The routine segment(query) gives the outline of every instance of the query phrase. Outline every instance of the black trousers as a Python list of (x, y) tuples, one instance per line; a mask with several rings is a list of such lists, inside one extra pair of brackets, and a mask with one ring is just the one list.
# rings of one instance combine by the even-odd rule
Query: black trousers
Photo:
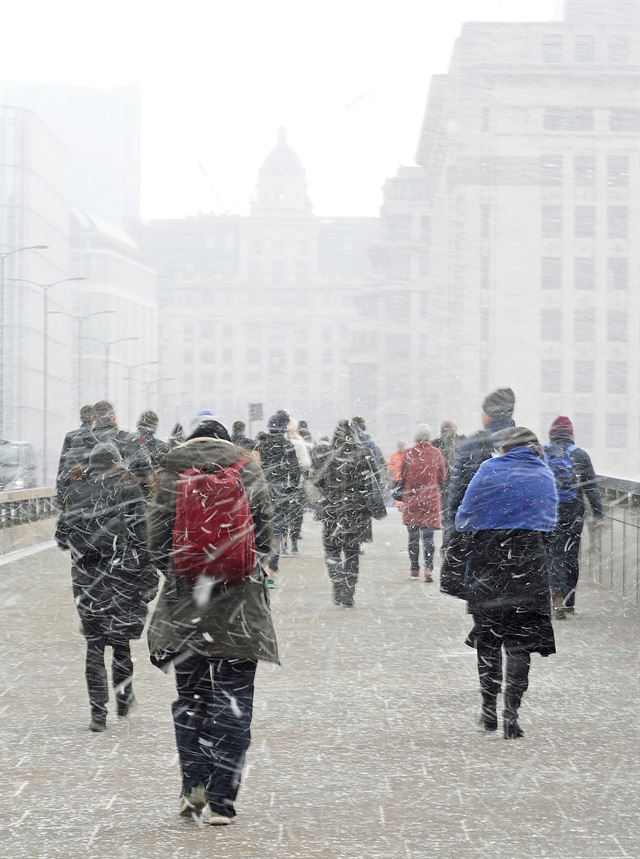
[(133, 671), (133, 662), (131, 654), (129, 641), (117, 642), (111, 642), (104, 638), (88, 638), (86, 642), (87, 646), (85, 672), (87, 686), (92, 714), (100, 718), (106, 716), (109, 695), (107, 670), (105, 664), (105, 648), (110, 645), (113, 649), (112, 662), (112, 679), (116, 701), (122, 704), (128, 703), (133, 695), (132, 683)]
[[(497, 647), (484, 641), (478, 640), (476, 645), (478, 670), (483, 703), (488, 710), (495, 709), (497, 697), (502, 688), (503, 672), (502, 644), (496, 641)], [(506, 655), (505, 676), (504, 707), (505, 715), (516, 718), (524, 693), (528, 687), (528, 679), (530, 667), (530, 653), (520, 648), (512, 647), (505, 647)]]
[(419, 570), (420, 540), (422, 539), (425, 569), (433, 571), (434, 555), (435, 551), (434, 534), (434, 529), (417, 525), (407, 525), (408, 537), (408, 549), (411, 571)]
[(352, 605), (359, 573), (360, 546), (359, 542), (351, 542), (345, 545), (340, 545), (329, 542), (325, 542), (324, 546), (327, 569), (334, 588), (334, 601), (340, 605)]
[(571, 501), (558, 504), (558, 523), (550, 538), (550, 582), (552, 594), (562, 596), (566, 606), (573, 607), (575, 603), (575, 597), (579, 576), (579, 561), (582, 529), (584, 525), (585, 511), (584, 503), (579, 497)]
[(258, 663), (251, 660), (210, 659), (193, 653), (182, 653), (174, 661), (175, 677), (178, 697), (172, 706), (175, 733), (182, 778), (182, 791), (187, 792), (195, 786), (204, 785), (208, 802), (212, 810), (230, 817), (236, 816), (234, 805), (240, 786), (246, 753), (250, 745), (255, 673)]

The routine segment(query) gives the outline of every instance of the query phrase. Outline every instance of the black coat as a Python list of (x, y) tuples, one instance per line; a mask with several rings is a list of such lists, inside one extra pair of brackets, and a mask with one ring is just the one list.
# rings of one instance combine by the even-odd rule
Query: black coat
[(110, 642), (140, 638), (146, 618), (147, 606), (157, 591), (158, 575), (148, 552), (144, 501), (140, 487), (116, 475), (94, 472), (79, 480), (71, 481), (67, 494), (67, 507), (60, 515), (56, 536), (61, 547), (70, 549), (72, 562), (72, 579), (74, 599), (81, 621), (83, 634), (88, 638), (103, 638)]
[(323, 522), (323, 539), (325, 544), (341, 547), (372, 541), (372, 487), (375, 476), (367, 452), (362, 445), (333, 447), (325, 468), (315, 482), (322, 495), (315, 514)]
[(116, 447), (122, 458), (124, 466), (136, 477), (145, 482), (151, 469), (151, 461), (148, 453), (137, 436), (122, 430), (110, 423), (106, 422), (79, 432), (74, 439), (65, 459), (65, 479), (68, 486), (68, 473), (73, 470), (75, 466), (80, 465), (87, 468), (92, 448), (99, 443), (105, 444), (112, 443)]

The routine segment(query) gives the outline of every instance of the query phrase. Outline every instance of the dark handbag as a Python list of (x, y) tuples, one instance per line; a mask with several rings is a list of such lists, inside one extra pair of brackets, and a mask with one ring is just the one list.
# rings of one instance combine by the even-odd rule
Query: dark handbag
[(449, 536), (442, 550), (442, 561), (440, 571), (440, 591), (445, 594), (465, 600), (468, 598), (467, 587), (467, 568), (471, 553), (471, 539), (469, 534), (454, 531)]

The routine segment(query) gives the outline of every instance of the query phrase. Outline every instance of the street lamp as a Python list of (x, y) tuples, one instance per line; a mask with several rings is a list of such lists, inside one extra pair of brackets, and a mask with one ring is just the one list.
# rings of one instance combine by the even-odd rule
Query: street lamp
[(175, 377), (164, 377), (148, 380), (132, 377), (132, 381), (137, 381), (141, 383), (145, 386), (145, 398), (148, 403), (150, 396), (150, 390), (153, 385), (156, 385), (162, 382), (173, 381), (175, 380)]
[(5, 410), (4, 395), (4, 370), (5, 366), (4, 355), (5, 303), (4, 299), (5, 291), (5, 259), (19, 253), (34, 250), (44, 250), (48, 249), (48, 245), (40, 244), (42, 245), (22, 246), (9, 251), (0, 252), (0, 437), (4, 432), (4, 414)]
[(133, 365), (126, 365), (127, 373), (128, 397), (127, 396), (128, 404), (127, 411), (128, 425), (131, 425), (132, 401), (132, 371), (140, 367), (145, 366), (157, 365), (159, 361), (146, 361), (148, 362), (143, 362)]
[(75, 320), (78, 324), (77, 343), (78, 343), (77, 352), (77, 384), (78, 406), (82, 406), (82, 346), (82, 342), (85, 338), (82, 335), (82, 323), (88, 319), (99, 316), (113, 314), (117, 311), (111, 310), (103, 310), (85, 314), (75, 314), (65, 311), (48, 311), (49, 315), (65, 315)]
[(105, 395), (107, 400), (109, 400), (109, 381), (111, 357), (111, 350), (113, 346), (119, 343), (136, 341), (140, 340), (140, 337), (135, 336), (133, 337), (121, 337), (105, 343)]
[(47, 466), (48, 402), (48, 317), (49, 290), (57, 286), (71, 282), (85, 281), (85, 277), (72, 277), (45, 284), (22, 278), (9, 278), (8, 281), (25, 283), (31, 286), (41, 289), (44, 297), (43, 342), (43, 441), (42, 445), (43, 457), (43, 482), (45, 486), (48, 475)]

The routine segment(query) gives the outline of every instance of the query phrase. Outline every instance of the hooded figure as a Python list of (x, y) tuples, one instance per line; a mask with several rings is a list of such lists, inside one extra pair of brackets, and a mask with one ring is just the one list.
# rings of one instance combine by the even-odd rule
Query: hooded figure
[(482, 725), (486, 731), (497, 730), (497, 698), (502, 686), (502, 648), (506, 653), (506, 683), (504, 693), (504, 737), (515, 738), (523, 735), (517, 720), (521, 699), (527, 688), (531, 653), (538, 652), (544, 657), (555, 653), (555, 641), (550, 617), (548, 563), (548, 542), (557, 521), (557, 494), (553, 475), (544, 461), (538, 439), (531, 431), (521, 426), (504, 432), (501, 444), (501, 455), (483, 462), (471, 481), (456, 515), (455, 529), (466, 536), (466, 545), (461, 562), (469, 610), (473, 616), (474, 626), (466, 642), (477, 649), (477, 659), (482, 697)]
[(555, 476), (559, 498), (558, 523), (551, 540), (551, 587), (554, 609), (554, 616), (558, 621), (575, 612), (575, 598), (579, 575), (579, 562), (581, 537), (586, 514), (585, 497), (589, 503), (594, 521), (592, 527), (596, 529), (603, 525), (603, 513), (601, 497), (595, 473), (588, 453), (575, 444), (573, 424), (567, 416), (558, 416), (549, 428), (549, 443), (544, 447), (545, 458)]
[(84, 477), (71, 481), (67, 494), (67, 508), (61, 512), (56, 534), (58, 545), (71, 552), (73, 596), (81, 621), (81, 630), (87, 641), (86, 676), (91, 712), (90, 730), (101, 731), (106, 729), (108, 682), (104, 659), (105, 646), (113, 647), (112, 676), (118, 716), (125, 718), (135, 700), (132, 684), (133, 667), (129, 642), (140, 637), (144, 626), (148, 603), (155, 597), (158, 577), (148, 552), (144, 501), (140, 487), (129, 480), (117, 447), (112, 443), (98, 443), (92, 448)]

